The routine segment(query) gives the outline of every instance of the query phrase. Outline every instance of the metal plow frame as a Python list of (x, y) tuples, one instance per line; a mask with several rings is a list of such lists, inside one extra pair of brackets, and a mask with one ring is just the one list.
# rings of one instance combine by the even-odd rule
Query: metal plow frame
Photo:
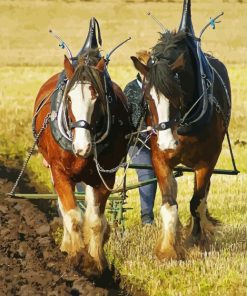
[[(126, 184), (127, 179), (125, 174), (123, 188), (115, 191), (109, 196), (108, 201), (108, 205), (107, 209), (110, 214), (110, 222), (113, 226), (120, 227), (124, 232), (125, 226), (125, 218), (124, 214), (127, 210), (134, 209), (125, 207), (127, 196), (127, 191), (132, 190), (156, 182), (158, 178), (149, 179), (145, 181), (135, 183), (127, 186)], [(15, 198), (31, 199), (32, 200), (36, 199), (45, 200), (57, 200), (57, 193), (37, 194), (29, 194), (17, 193), (12, 196)], [(234, 165), (234, 170), (215, 169), (212, 174), (229, 175), (238, 175), (239, 172)], [(182, 166), (178, 166), (174, 168), (174, 176), (178, 177), (182, 176), (184, 172), (194, 172), (193, 169), (186, 167)], [(82, 210), (85, 210), (85, 192), (75, 192), (75, 196)], [(152, 165), (141, 164), (137, 165), (131, 163), (128, 168), (131, 169), (152, 169)]]

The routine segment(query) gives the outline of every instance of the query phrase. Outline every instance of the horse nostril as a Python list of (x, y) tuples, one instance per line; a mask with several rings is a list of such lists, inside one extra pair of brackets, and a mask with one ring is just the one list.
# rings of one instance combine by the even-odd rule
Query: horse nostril
[(88, 144), (88, 146), (86, 150), (86, 153), (89, 153), (91, 150), (92, 145), (90, 144)]
[(86, 145), (81, 147), (77, 147), (76, 144), (72, 143), (72, 150), (75, 155), (80, 156), (84, 156), (88, 155), (91, 151), (92, 147), (92, 144), (90, 143), (86, 144)]
[(83, 150), (82, 149), (78, 149), (77, 151), (77, 155), (82, 155), (83, 154)]

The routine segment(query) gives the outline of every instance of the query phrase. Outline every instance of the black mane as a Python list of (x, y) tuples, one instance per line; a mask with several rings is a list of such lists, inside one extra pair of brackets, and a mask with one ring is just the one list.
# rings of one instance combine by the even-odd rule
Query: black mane
[(176, 100), (180, 99), (182, 95), (182, 91), (180, 85), (175, 77), (176, 73), (171, 68), (171, 66), (182, 53), (185, 53), (186, 49), (185, 44), (185, 40), (186, 34), (183, 32), (174, 33), (170, 32), (165, 32), (167, 33), (162, 34), (157, 44), (152, 48), (151, 57), (148, 63), (149, 71), (149, 76), (150, 86), (155, 88), (157, 92), (160, 92), (165, 95), (168, 99), (172, 100)]

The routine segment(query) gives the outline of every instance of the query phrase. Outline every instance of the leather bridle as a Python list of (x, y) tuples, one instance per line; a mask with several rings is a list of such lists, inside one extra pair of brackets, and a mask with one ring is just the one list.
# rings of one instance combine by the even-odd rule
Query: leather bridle
[[(92, 125), (86, 121), (84, 120), (73, 121), (73, 119), (69, 115), (68, 113), (69, 125), (70, 130), (72, 130), (76, 128), (82, 128), (90, 131), (90, 133), (92, 133), (94, 129)], [(66, 107), (68, 110), (68, 97), (67, 95), (66, 100), (67, 102)], [(82, 83), (82, 85), (85, 84), (90, 84), (92, 87), (92, 84), (91, 83), (85, 82), (86, 83)], [(91, 92), (92, 98), (96, 96), (92, 93), (92, 89)], [(97, 96), (96, 99), (97, 101)]]
[(145, 100), (146, 100), (148, 104), (151, 117), (153, 131), (163, 131), (173, 127), (179, 124), (181, 118), (180, 111), (176, 114), (178, 115), (168, 121), (155, 124), (154, 116), (153, 112), (154, 114), (152, 103), (156, 108), (155, 102), (150, 93), (150, 87), (149, 83), (146, 82), (144, 77), (143, 88), (143, 96)]
[[(95, 142), (95, 144), (98, 144), (105, 140), (108, 136), (110, 131), (111, 121), (111, 117), (109, 105), (109, 98), (108, 100), (109, 95), (108, 93), (109, 91), (107, 85), (106, 78), (107, 80), (106, 73), (104, 73), (103, 76), (104, 84), (103, 82), (104, 88), (104, 98), (106, 106), (102, 109), (105, 109), (105, 113), (104, 117), (106, 118), (105, 122), (101, 126), (100, 132), (96, 130), (97, 124), (93, 125), (84, 120), (73, 121), (73, 119), (68, 114), (68, 119), (69, 123), (68, 125), (71, 131), (76, 128), (82, 128), (90, 131), (91, 135)], [(68, 110), (68, 97), (66, 93), (66, 107)], [(100, 95), (101, 94), (97, 94), (96, 100), (97, 102)], [(92, 82), (90, 82), (91, 85), (93, 89), (95, 89)], [(95, 90), (93, 94), (92, 92), (92, 97), (95, 97)], [(103, 102), (102, 103), (104, 106)]]
[(83, 128), (88, 130), (91, 131), (93, 130), (92, 126), (87, 121), (83, 120), (81, 120), (74, 122), (70, 121), (70, 128), (71, 130), (75, 128)]

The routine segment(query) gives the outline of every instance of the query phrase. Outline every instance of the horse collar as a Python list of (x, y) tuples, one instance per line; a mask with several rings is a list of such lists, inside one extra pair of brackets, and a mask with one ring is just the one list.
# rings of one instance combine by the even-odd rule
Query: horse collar
[(65, 150), (72, 152), (72, 135), (71, 130), (77, 127), (87, 129), (94, 132), (93, 138), (94, 137), (98, 155), (106, 148), (108, 147), (111, 141), (112, 135), (111, 131), (116, 129), (117, 127), (121, 127), (121, 123), (118, 117), (116, 117), (117, 106), (117, 102), (115, 94), (113, 88), (111, 80), (108, 73), (106, 71), (104, 74), (105, 98), (107, 118), (103, 127), (100, 131), (94, 130), (94, 131), (89, 123), (83, 120), (78, 121), (73, 123), (69, 120), (67, 108), (65, 107), (64, 100), (64, 95), (66, 91), (67, 80), (64, 72), (62, 72), (59, 78), (56, 89), (54, 93), (51, 98), (51, 128), (53, 136), (60, 146)]

